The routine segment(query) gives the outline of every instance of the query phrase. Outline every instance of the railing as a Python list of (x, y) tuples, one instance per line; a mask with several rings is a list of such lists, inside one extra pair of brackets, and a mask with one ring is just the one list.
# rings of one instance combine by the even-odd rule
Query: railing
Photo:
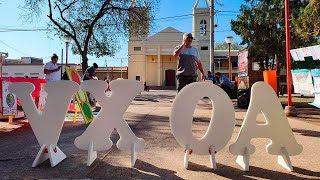
[[(217, 70), (220, 71), (218, 70), (222, 71), (226, 71), (227, 70), (228, 72), (229, 68), (227, 67), (222, 67), (218, 68), (220, 67), (215, 67), (216, 72)], [(238, 67), (232, 67), (232, 71), (237, 71), (238, 69)]]

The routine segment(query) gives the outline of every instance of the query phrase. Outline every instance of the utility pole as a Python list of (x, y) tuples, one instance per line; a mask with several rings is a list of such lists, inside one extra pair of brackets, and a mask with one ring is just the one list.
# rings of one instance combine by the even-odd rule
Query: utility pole
[(122, 65), (123, 61), (121, 57), (121, 79), (122, 77)]
[(276, 67), (277, 81), (277, 95), (279, 98), (280, 86), (280, 67), (278, 55), (277, 54), (275, 55)]
[(107, 80), (109, 80), (108, 69), (107, 60), (105, 58), (105, 65), (107, 77)]
[(210, 9), (210, 69), (213, 74), (215, 73), (214, 70), (215, 70), (214, 65), (214, 0), (211, 0)]
[(121, 57), (122, 58), (112, 58), (115, 59), (119, 59), (121, 63), (121, 67), (120, 71), (121, 75), (121, 79), (123, 76), (122, 77), (123, 72), (122, 74), (123, 69), (122, 71), (123, 67), (123, 59), (127, 59), (129, 58), (125, 58)]

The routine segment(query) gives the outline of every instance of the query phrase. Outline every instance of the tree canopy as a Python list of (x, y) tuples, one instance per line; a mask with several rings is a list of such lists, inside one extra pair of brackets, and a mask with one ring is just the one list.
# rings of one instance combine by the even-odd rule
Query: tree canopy
[(92, 55), (97, 57), (108, 56), (113, 56), (119, 48), (119, 37), (142, 35), (148, 34), (152, 17), (158, 0), (148, 0), (142, 1), (144, 5), (130, 6), (132, 1), (133, 0), (25, 0), (22, 9), (24, 10), (23, 17), (25, 20), (32, 21), (37, 20), (37, 18), (41, 18), (44, 12), (49, 19), (49, 28), (54, 29), (55, 36), (63, 39), (64, 35), (69, 35), (72, 39), (72, 51), (77, 54), (81, 55), (82, 59), (82, 70), (84, 71), (88, 66), (88, 55)]
[[(214, 49), (217, 50), (227, 50), (228, 48), (228, 44), (225, 42), (217, 42), (216, 44), (215, 42)], [(232, 43), (230, 47), (231, 50), (239, 50), (243, 49), (243, 46), (242, 46), (237, 42), (233, 43)]]
[[(231, 28), (236, 34), (242, 37), (241, 45), (248, 45), (249, 49), (249, 59), (254, 59), (260, 63), (261, 70), (268, 69), (271, 61), (274, 60), (274, 56), (278, 55), (281, 65), (284, 65), (285, 61), (285, 18), (284, 1), (274, 0), (245, 0), (246, 4), (242, 5), (240, 9), (241, 15), (238, 16), (236, 20), (231, 20)], [(298, 18), (299, 9), (305, 7), (309, 3), (299, 0), (292, 0), (290, 3), (290, 7), (291, 17)], [(296, 34), (291, 33), (291, 47), (301, 47), (308, 43), (304, 40), (298, 38)], [(294, 32), (296, 26), (294, 21), (291, 21), (291, 31)]]
[(310, 0), (308, 5), (304, 8), (301, 8), (299, 15), (300, 16), (296, 19), (297, 27), (295, 32), (298, 36), (310, 41), (310, 39), (315, 38), (319, 38), (320, 34), (320, 0)]

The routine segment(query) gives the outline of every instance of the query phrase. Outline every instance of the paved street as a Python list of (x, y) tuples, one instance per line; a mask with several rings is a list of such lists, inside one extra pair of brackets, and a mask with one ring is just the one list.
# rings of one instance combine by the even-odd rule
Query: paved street
[[(175, 140), (170, 129), (169, 116), (176, 91), (149, 91), (138, 95), (126, 112), (124, 118), (129, 124), (136, 136), (144, 139), (146, 143), (144, 151), (138, 154), (138, 159), (134, 168), (130, 168), (130, 154), (119, 150), (114, 146), (110, 151), (98, 153), (98, 158), (90, 167), (86, 167), (87, 152), (77, 149), (73, 143), (74, 139), (83, 133), (87, 126), (81, 120), (74, 124), (70, 121), (66, 121), (59, 140), (58, 146), (67, 155), (66, 159), (52, 169), (48, 161), (35, 168), (30, 168), (37, 153), (40, 148), (28, 123), (24, 120), (15, 121), (17, 125), (9, 125), (4, 121), (0, 122), (0, 179), (49, 179), (53, 178), (62, 179), (155, 179), (272, 179), (320, 179), (320, 155), (319, 151), (320, 143), (320, 128), (319, 124), (320, 116), (312, 116), (309, 121), (302, 117), (288, 119), (299, 144), (303, 145), (304, 151), (300, 155), (291, 157), (294, 172), (289, 172), (277, 164), (277, 157), (269, 154), (265, 151), (265, 147), (270, 141), (266, 139), (253, 139), (252, 144), (256, 145), (256, 151), (250, 158), (250, 172), (244, 172), (235, 162), (236, 157), (229, 152), (228, 146), (235, 141), (247, 110), (236, 109), (236, 124), (231, 141), (224, 149), (216, 154), (216, 159), (218, 163), (218, 170), (211, 170), (209, 156), (191, 155), (188, 171), (183, 168), (183, 149)], [(193, 124), (193, 134), (199, 138), (205, 134), (211, 115), (211, 101), (203, 98), (198, 104), (194, 114), (196, 120)], [(115, 142), (119, 137), (115, 130), (111, 138)], [(263, 123), (264, 119), (261, 113), (257, 118), (258, 123)], [(312, 109), (312, 111), (319, 113), (318, 109)], [(68, 115), (67, 119), (72, 119), (72, 115)]]

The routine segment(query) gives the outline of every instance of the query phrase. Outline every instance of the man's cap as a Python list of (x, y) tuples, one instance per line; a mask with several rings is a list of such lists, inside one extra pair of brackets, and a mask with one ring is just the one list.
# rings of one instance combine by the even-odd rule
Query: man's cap
[(186, 32), (188, 33), (184, 33), (183, 35), (183, 39), (185, 39), (189, 36), (191, 35), (191, 37), (193, 37), (192, 33)]

